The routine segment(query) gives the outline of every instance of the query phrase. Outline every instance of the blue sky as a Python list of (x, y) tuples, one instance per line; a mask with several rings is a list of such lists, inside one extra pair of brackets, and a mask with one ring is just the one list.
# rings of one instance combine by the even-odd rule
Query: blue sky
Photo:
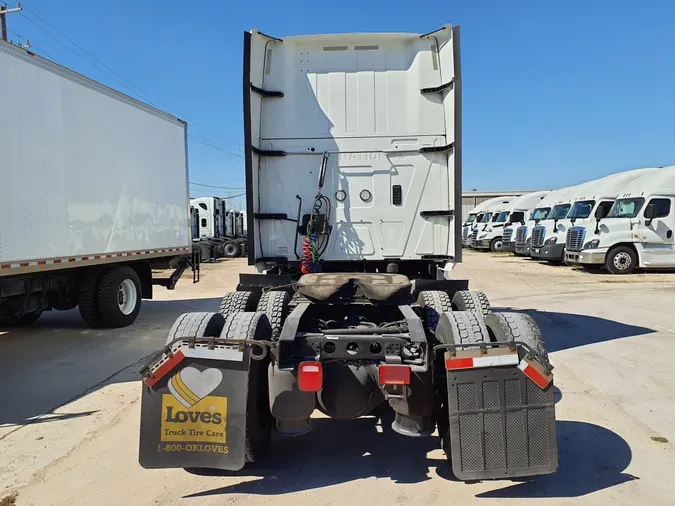
[[(137, 97), (175, 112), (192, 123), (190, 154), (191, 181), (241, 189), (244, 181), (242, 142), (241, 68), (243, 31), (255, 28), (275, 36), (315, 33), (361, 31), (428, 32), (447, 22), (461, 26), (464, 97), (464, 189), (494, 190), (543, 189), (565, 186), (629, 168), (675, 164), (675, 39), (672, 32), (675, 15), (675, 2), (650, 0), (483, 1), (470, 0), (429, 3), (397, 0), (364, 2), (356, 0), (333, 2), (288, 0), (258, 1), (203, 0), (199, 2), (144, 0), (123, 3), (100, 0), (26, 0), (27, 11), (8, 17), (9, 30), (31, 40), (36, 52), (50, 55), (78, 71), (131, 95), (126, 79), (148, 94), (131, 89)], [(91, 60), (34, 15), (40, 16), (119, 75), (98, 71), (41, 29)], [(224, 194), (228, 191), (193, 187), (194, 195)]]

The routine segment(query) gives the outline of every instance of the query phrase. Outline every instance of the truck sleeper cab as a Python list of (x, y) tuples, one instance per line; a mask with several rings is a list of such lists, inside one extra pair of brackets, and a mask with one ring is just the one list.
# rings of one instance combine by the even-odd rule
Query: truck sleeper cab
[(606, 217), (597, 214), (598, 221), (594, 230), (587, 228), (583, 229), (580, 242), (584, 242), (576, 257), (570, 257), (568, 261), (575, 262), (587, 267), (595, 266), (604, 267), (612, 274), (629, 274), (637, 268), (647, 269), (658, 268), (675, 268), (675, 240), (673, 236), (675, 228), (675, 165), (652, 170), (635, 179), (622, 190)]

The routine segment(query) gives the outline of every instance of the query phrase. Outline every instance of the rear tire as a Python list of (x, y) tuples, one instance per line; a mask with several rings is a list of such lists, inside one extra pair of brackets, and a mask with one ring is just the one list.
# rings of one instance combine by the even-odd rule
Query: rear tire
[(113, 268), (104, 274), (100, 281), (97, 291), (96, 302), (102, 325), (107, 328), (117, 328), (129, 326), (136, 320), (141, 306), (141, 286), (139, 277), (135, 270), (127, 266)]
[(100, 327), (102, 323), (97, 304), (97, 292), (101, 276), (99, 271), (93, 271), (86, 275), (79, 289), (78, 296), (78, 307), (82, 318), (89, 327), (94, 328)]
[(238, 242), (232, 241), (226, 241), (222, 247), (223, 257), (228, 258), (234, 258), (239, 256), (240, 252), (240, 246)]
[(480, 291), (464, 290), (456, 292), (452, 300), (452, 306), (455, 311), (466, 311), (485, 316), (491, 313), (491, 307), (488, 299), (485, 293)]
[(608, 252), (606, 258), (605, 265), (608, 271), (613, 274), (629, 274), (633, 272), (637, 266), (637, 256), (635, 252), (632, 248), (625, 246), (617, 246)]
[(225, 323), (225, 318), (220, 313), (204, 312), (194, 312), (192, 313), (185, 313), (178, 317), (170, 330), (164, 345), (166, 345), (178, 338), (201, 337), (219, 337)]
[[(269, 449), (270, 437), (274, 422), (269, 405), (269, 393), (267, 369), (270, 362), (269, 355), (262, 360), (255, 360), (251, 359), (249, 371), (246, 417), (245, 452), (245, 463), (252, 463), (262, 459)], [(227, 338), (266, 340), (270, 334), (271, 330), (269, 320), (263, 312), (240, 312), (227, 317), (223, 328), (220, 337)]]
[(435, 332), (441, 313), (452, 310), (452, 304), (449, 296), (446, 292), (434, 290), (429, 290), (427, 291), (420, 291), (417, 302), (422, 307), (423, 313), (423, 317), (426, 328), (433, 334)]
[(290, 300), (289, 294), (284, 291), (269, 291), (262, 294), (258, 303), (257, 308), (257, 312), (263, 312), (267, 315), (271, 328), (271, 340), (278, 340), (285, 320), (288, 304)]
[(256, 293), (248, 291), (241, 291), (239, 292), (231, 292), (226, 294), (223, 298), (218, 312), (225, 317), (238, 312), (255, 311), (258, 301)]
[(520, 313), (505, 312), (503, 313), (493, 313), (485, 317), (485, 324), (492, 342), (509, 342), (518, 341), (523, 342), (532, 348), (533, 351), (544, 359), (548, 360), (548, 356), (540, 330), (535, 321), (528, 315)]

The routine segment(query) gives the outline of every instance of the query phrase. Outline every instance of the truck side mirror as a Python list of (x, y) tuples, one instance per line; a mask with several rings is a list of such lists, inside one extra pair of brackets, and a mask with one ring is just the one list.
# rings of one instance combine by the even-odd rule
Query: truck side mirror
[(610, 208), (602, 205), (597, 208), (595, 215), (597, 221), (599, 221), (603, 219), (608, 215)]
[(657, 216), (657, 212), (656, 205), (652, 203), (650, 203), (646, 208), (644, 214), (644, 215), (646, 219), (645, 223), (647, 226), (651, 225), (653, 219)]

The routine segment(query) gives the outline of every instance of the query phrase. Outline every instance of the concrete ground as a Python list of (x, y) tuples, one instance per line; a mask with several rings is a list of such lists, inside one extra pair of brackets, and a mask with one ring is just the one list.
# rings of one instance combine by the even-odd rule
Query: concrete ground
[(669, 504), (675, 491), (675, 394), (673, 389), (675, 354), (675, 274), (642, 274), (626, 277), (587, 273), (497, 254), (466, 252), (465, 263), (457, 268), (457, 277), (469, 277), (472, 288), (486, 291), (495, 309), (526, 311), (540, 323), (555, 370), (560, 468), (556, 474), (523, 481), (493, 481), (469, 484), (453, 481), (436, 438), (408, 439), (369, 419), (347, 422), (317, 418), (314, 432), (298, 439), (274, 438), (271, 456), (255, 467), (227, 476), (196, 476), (181, 470), (143, 470), (137, 462), (140, 402), (139, 364), (162, 345), (172, 321), (182, 312), (216, 310), (221, 294), (235, 287), (238, 273), (249, 269), (241, 259), (203, 266), (201, 284), (182, 280), (174, 292), (159, 291), (157, 300), (145, 301), (137, 323), (126, 329), (109, 331), (87, 330), (76, 311), (45, 314), (33, 328), (0, 330), (0, 505), (43, 505), (266, 504), (273, 502), (297, 505), (348, 504), (534, 504), (546, 499), (548, 504), (574, 504), (581, 498), (588, 504)]

